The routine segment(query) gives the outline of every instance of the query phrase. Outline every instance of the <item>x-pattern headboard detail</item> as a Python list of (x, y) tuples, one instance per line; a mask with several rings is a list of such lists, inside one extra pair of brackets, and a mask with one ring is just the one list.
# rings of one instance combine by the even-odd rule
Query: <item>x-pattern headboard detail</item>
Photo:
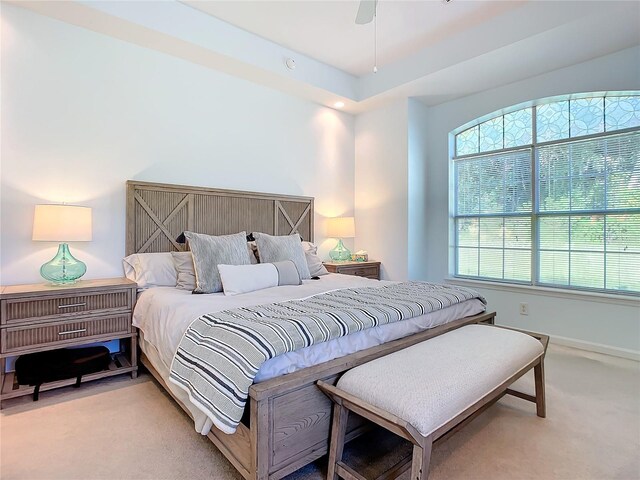
[(298, 232), (305, 240), (313, 241), (314, 198), (307, 197), (227, 190), (133, 181), (127, 181), (126, 254), (174, 251), (182, 250), (184, 246), (175, 240), (185, 230), (214, 235), (232, 234), (240, 231), (253, 232), (262, 232), (274, 235), (284, 235)]

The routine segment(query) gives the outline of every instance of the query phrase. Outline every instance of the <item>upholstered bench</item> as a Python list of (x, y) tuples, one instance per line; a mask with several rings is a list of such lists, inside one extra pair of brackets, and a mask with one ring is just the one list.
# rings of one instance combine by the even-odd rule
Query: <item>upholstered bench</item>
[[(545, 417), (544, 376), (543, 362), (549, 337), (499, 327), (483, 325), (469, 325), (351, 369), (340, 378), (336, 386), (321, 381), (317, 384), (334, 402), (329, 460), (328, 479), (364, 480), (364, 478), (341, 460), (349, 411), (358, 414), (413, 443), (413, 455), (399, 463), (379, 478), (393, 478), (411, 467), (411, 480), (427, 479), (433, 442), (457, 430), (507, 393), (536, 403), (538, 416)], [(509, 389), (510, 385), (533, 367), (535, 378), (535, 396)]]

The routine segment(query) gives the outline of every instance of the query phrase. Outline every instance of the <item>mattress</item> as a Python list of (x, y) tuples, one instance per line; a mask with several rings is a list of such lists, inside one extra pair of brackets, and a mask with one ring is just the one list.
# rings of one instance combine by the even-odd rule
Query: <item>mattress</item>
[[(133, 316), (133, 323), (141, 332), (141, 348), (166, 382), (172, 360), (183, 335), (192, 321), (204, 314), (228, 309), (304, 298), (342, 288), (378, 286), (387, 282), (340, 274), (328, 274), (317, 280), (305, 280), (301, 286), (280, 286), (236, 296), (226, 296), (221, 293), (202, 295), (194, 295), (187, 291), (169, 287), (160, 287), (149, 289), (139, 294)], [(260, 382), (315, 365), (422, 331), (461, 318), (484, 312), (485, 306), (479, 299), (472, 299), (434, 312), (395, 323), (379, 326), (272, 358), (263, 364), (254, 381)], [(189, 408), (196, 423), (196, 429), (205, 435), (211, 427), (210, 421), (196, 409)], [(184, 403), (190, 403), (181, 390), (170, 385), (170, 390)]]

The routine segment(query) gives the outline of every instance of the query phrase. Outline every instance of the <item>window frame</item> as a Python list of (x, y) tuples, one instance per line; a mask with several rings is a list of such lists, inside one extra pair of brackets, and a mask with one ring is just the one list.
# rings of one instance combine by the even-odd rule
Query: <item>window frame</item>
[[(640, 126), (624, 128), (606, 132), (606, 110), (603, 110), (604, 131), (590, 134), (571, 137), (569, 123), (569, 137), (561, 139), (538, 142), (537, 135), (537, 109), (539, 105), (578, 99), (602, 97), (604, 106), (608, 97), (640, 96), (640, 92), (617, 92), (610, 94), (593, 92), (588, 94), (575, 95), (542, 100), (534, 104), (520, 104), (479, 118), (451, 132), (453, 140), (450, 161), (453, 191), (449, 195), (452, 204), (450, 210), (450, 220), (454, 239), (453, 246), (453, 268), (449, 268), (454, 279), (496, 283), (525, 287), (535, 287), (596, 293), (635, 297), (640, 296), (640, 291), (624, 290), (544, 283), (540, 281), (540, 243), (539, 220), (545, 217), (568, 217), (584, 215), (602, 215), (605, 219), (605, 233), (606, 231), (606, 215), (617, 214), (640, 214), (640, 208), (622, 209), (599, 209), (540, 212), (540, 193), (538, 187), (539, 160), (538, 155), (539, 148), (550, 145), (558, 145), (580, 141), (586, 141), (624, 135), (630, 133), (640, 132)], [(524, 281), (486, 277), (480, 276), (480, 268), (477, 276), (458, 274), (459, 236), (457, 221), (462, 218), (499, 218), (528, 216), (531, 220), (531, 276), (529, 281)], [(458, 214), (457, 205), (458, 185), (455, 178), (455, 161), (513, 152), (529, 150), (530, 156), (532, 204), (531, 212), (494, 213)], [(504, 116), (516, 111), (531, 108), (531, 143), (499, 149), (461, 155), (456, 155), (458, 135), (467, 130), (478, 126), (497, 117), (503, 117), (503, 138), (504, 136)], [(606, 240), (604, 246), (604, 275), (606, 279)], [(478, 150), (480, 150), (480, 139), (478, 139)], [(482, 248), (478, 245), (478, 251)]]

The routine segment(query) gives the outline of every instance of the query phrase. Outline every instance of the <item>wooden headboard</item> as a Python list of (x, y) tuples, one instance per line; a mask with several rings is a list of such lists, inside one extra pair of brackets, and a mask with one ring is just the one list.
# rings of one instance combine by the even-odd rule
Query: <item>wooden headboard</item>
[(154, 183), (134, 181), (127, 181), (126, 232), (126, 254), (175, 251), (183, 250), (183, 245), (176, 242), (176, 238), (185, 230), (214, 235), (232, 234), (241, 231), (267, 233), (273, 235), (285, 235), (298, 232), (304, 240), (313, 241), (314, 198), (310, 197), (293, 196)]

